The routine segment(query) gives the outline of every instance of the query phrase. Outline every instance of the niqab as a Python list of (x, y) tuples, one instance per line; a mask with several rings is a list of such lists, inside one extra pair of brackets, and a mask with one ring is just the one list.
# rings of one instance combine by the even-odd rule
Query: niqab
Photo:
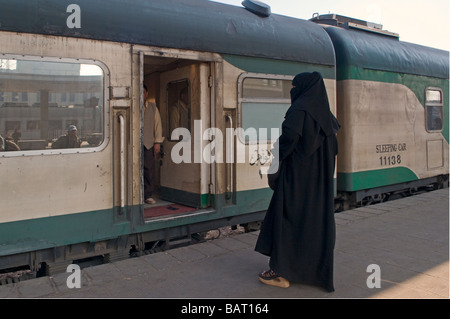
[(302, 128), (299, 124), (298, 126), (300, 114), (303, 111), (308, 113), (320, 127), (326, 136), (329, 136), (336, 133), (339, 128), (339, 125), (330, 110), (328, 98), (324, 82), (321, 74), (317, 72), (311, 73), (302, 73), (295, 76), (292, 82), (293, 87), (290, 92), (292, 104), (288, 110), (285, 117), (285, 124), (289, 126), (292, 129), (296, 130), (299, 135), (302, 135)]

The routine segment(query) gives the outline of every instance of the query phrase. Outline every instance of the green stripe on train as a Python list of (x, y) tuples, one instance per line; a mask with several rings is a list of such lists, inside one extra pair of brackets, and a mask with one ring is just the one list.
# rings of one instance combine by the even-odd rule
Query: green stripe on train
[(267, 188), (240, 192), (236, 192), (236, 204), (226, 202), (224, 194), (217, 195), (203, 194), (199, 197), (203, 205), (210, 201), (217, 206), (209, 212), (204, 214), (197, 214), (179, 215), (180, 219), (175, 217), (145, 223), (142, 216), (143, 209), (142, 205), (129, 206), (122, 208), (117, 207), (109, 209), (84, 212), (63, 215), (0, 223), (0, 257), (8, 255), (75, 244), (89, 242), (94, 243), (98, 241), (111, 239), (137, 233), (146, 232), (198, 223), (205, 223), (219, 219), (229, 219), (235, 216), (266, 210), (271, 198), (272, 191)]
[(130, 223), (114, 223), (114, 209), (107, 209), (83, 213), (69, 214), (65, 215), (31, 219), (4, 223), (0, 223), (0, 256), (17, 253), (68, 245), (83, 242), (94, 242), (119, 236), (125, 234), (130, 233)]
[(338, 173), (338, 181), (337, 186), (339, 191), (354, 191), (374, 188), (389, 185), (413, 181), (418, 180), (417, 175), (409, 169), (405, 167), (398, 167), (394, 168), (375, 170), (366, 171), (351, 173)]

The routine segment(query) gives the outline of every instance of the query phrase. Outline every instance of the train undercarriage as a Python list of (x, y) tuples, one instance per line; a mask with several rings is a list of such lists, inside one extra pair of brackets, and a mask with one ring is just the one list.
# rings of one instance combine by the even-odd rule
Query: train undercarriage
[(407, 197), (426, 192), (449, 187), (449, 174), (445, 175), (441, 175), (425, 179), (386, 186), (353, 192), (338, 192), (335, 201), (335, 211), (339, 212), (365, 206), (373, 205), (391, 200)]

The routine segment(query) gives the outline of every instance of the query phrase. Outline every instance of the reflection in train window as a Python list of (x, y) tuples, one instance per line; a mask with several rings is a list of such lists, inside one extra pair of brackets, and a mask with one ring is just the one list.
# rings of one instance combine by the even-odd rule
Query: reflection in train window
[[(290, 91), (292, 87), (292, 79), (267, 78), (245, 77), (242, 82), (242, 92), (240, 101), (241, 113), (241, 126), (246, 135), (242, 137), (247, 142), (253, 142), (257, 140), (261, 142), (277, 140), (278, 136), (273, 134), (277, 132), (281, 133), (281, 125), (284, 119), (285, 114), (291, 103), (290, 95)], [(265, 133), (266, 136), (260, 135)], [(257, 134), (252, 134), (253, 131)]]
[(13, 150), (42, 150), (56, 148), (54, 144), (60, 137), (72, 135), (75, 128), (79, 143), (58, 143), (60, 148), (96, 147), (104, 141), (104, 72), (98, 65), (47, 60), (7, 59), (2, 58), (0, 62), (0, 133), (4, 140), (17, 145)]
[(172, 132), (177, 128), (187, 128), (190, 132), (191, 111), (190, 102), (189, 85), (189, 81), (186, 79), (181, 80), (169, 83), (167, 87), (168, 122), (169, 132), (168, 136), (170, 140), (178, 140), (180, 136), (172, 136)]
[(290, 80), (271, 79), (259, 78), (245, 78), (243, 82), (243, 98), (267, 98), (286, 99), (290, 99), (290, 90), (292, 89), (292, 85)]
[(440, 89), (428, 88), (426, 91), (426, 102), (425, 106), (426, 110), (426, 130), (429, 132), (438, 132), (443, 130), (443, 105), (442, 92)]

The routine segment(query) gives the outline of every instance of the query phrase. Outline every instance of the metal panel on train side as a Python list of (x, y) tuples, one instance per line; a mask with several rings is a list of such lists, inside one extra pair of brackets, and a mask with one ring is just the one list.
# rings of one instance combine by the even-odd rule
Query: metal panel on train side
[[(338, 190), (350, 192), (418, 181), (424, 179), (448, 174), (449, 129), (448, 125), (449, 107), (449, 52), (403, 42), (395, 38), (363, 32), (334, 27), (325, 27), (335, 45), (337, 64), (337, 115), (342, 127), (339, 133)], [(439, 88), (443, 95), (443, 129), (438, 131), (426, 131), (426, 90), (430, 87)]]
[[(443, 174), (448, 174), (448, 161), (449, 145), (441, 132), (427, 132), (425, 128), (425, 108), (416, 95), (409, 87), (403, 84), (356, 80), (338, 81), (338, 109), (339, 119), (342, 124), (342, 131), (339, 136), (340, 146), (340, 157), (338, 163), (338, 184), (340, 190), (351, 191), (419, 180)], [(424, 91), (427, 82), (422, 83)]]
[[(0, 215), (0, 222), (7, 222), (65, 215), (83, 212), (109, 210), (114, 206), (113, 191), (114, 186), (113, 167), (113, 147), (111, 141), (111, 123), (108, 92), (105, 98), (105, 110), (106, 122), (105, 131), (108, 138), (98, 149), (94, 149), (90, 152), (78, 152), (74, 149), (67, 151), (58, 152), (54, 150), (43, 150), (41, 154), (28, 155), (27, 151), (17, 152), (17, 156), (0, 157), (3, 182), (0, 185), (0, 191), (2, 199), (2, 207)], [(68, 59), (81, 59), (102, 61), (108, 81), (103, 84), (108, 88), (116, 86), (123, 87), (131, 86), (129, 74), (131, 67), (129, 46), (125, 45), (86, 40), (16, 33), (2, 32), (0, 36), (2, 44), (1, 53), (40, 57)], [(117, 97), (112, 105), (127, 105), (127, 102), (121, 103)]]

